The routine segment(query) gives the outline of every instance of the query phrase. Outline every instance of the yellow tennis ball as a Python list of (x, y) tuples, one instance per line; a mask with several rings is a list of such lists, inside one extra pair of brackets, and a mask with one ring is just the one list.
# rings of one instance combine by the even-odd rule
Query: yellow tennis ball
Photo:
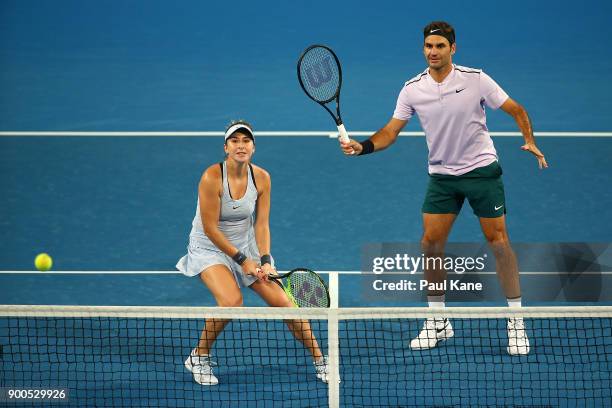
[(47, 271), (51, 269), (53, 264), (53, 261), (51, 257), (46, 253), (41, 253), (36, 256), (34, 263), (35, 267), (40, 271)]

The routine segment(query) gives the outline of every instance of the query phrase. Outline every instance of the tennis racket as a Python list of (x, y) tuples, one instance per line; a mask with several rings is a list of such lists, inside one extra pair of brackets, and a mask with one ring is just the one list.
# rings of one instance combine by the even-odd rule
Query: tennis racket
[[(316, 102), (326, 109), (335, 121), (339, 134), (340, 141), (345, 142), (349, 142), (349, 137), (341, 119), (340, 108), (340, 93), (342, 81), (342, 74), (340, 62), (335, 53), (328, 47), (324, 45), (311, 45), (302, 53), (298, 61), (297, 68), (298, 79), (301, 86), (308, 97)], [(335, 113), (326, 105), (335, 100), (336, 104), (336, 109)]]
[(293, 303), (299, 307), (322, 308), (328, 308), (330, 305), (330, 297), (328, 289), (325, 283), (321, 277), (313, 271), (305, 268), (296, 268), (285, 274), (277, 275), (269, 275), (269, 279), (275, 281), (285, 292)]

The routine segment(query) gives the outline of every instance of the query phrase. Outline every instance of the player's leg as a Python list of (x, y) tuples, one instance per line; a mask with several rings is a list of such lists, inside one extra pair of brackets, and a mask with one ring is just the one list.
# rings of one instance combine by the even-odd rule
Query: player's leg
[(479, 218), (481, 227), (484, 235), (495, 256), (497, 274), (504, 292), (508, 299), (520, 297), (520, 288), (516, 258), (510, 244), (505, 222), (506, 207), (504, 186), (501, 178), (502, 170), (496, 161), (489, 165), (475, 170), (463, 176), (461, 182), (461, 187), (469, 201), (475, 215)]
[[(424, 272), (426, 280), (430, 283), (440, 283), (446, 279), (446, 272), (443, 267), (444, 249), (453, 224), (462, 206), (464, 197), (456, 188), (456, 178), (451, 176), (430, 176), (430, 180), (422, 209), (423, 215), (423, 233), (421, 241), (421, 246), (425, 259)], [(453, 336), (452, 326), (446, 318), (427, 318), (419, 334), (410, 343), (410, 347), (415, 350), (429, 349), (436, 346), (439, 342)], [(445, 301), (445, 292), (440, 290), (430, 290), (427, 295), (428, 305), (432, 308), (443, 308)]]
[(475, 215), (479, 217), (481, 228), (486, 239), (495, 256), (497, 273), (503, 290), (508, 299), (520, 298), (520, 289), (518, 269), (515, 255), (511, 247), (506, 227), (505, 219), (506, 207), (504, 186), (501, 177), (502, 171), (498, 163), (494, 162), (487, 166), (480, 168), (468, 173), (469, 177), (462, 178), (461, 187), (469, 201)]
[[(273, 281), (264, 281), (251, 279), (243, 283), (247, 285), (254, 291), (271, 307), (296, 307), (294, 305), (279, 284)], [(285, 322), (290, 330), (297, 340), (301, 342), (309, 351), (312, 355), (315, 362), (323, 356), (318, 345), (315, 337), (311, 330), (308, 320), (289, 320)], [(245, 253), (253, 259), (261, 258), (256, 243), (253, 239), (246, 248)], [(272, 259), (272, 267), (274, 267), (274, 259)]]
[[(296, 307), (279, 285), (272, 281), (257, 281), (250, 286), (270, 307)], [(308, 320), (286, 320), (285, 322), (294, 336), (298, 340), (309, 350), (312, 355), (314, 360), (319, 360), (322, 356), (319, 346), (309, 324)]]
[[(231, 271), (224, 265), (212, 265), (200, 274), (201, 279), (211, 292), (216, 301), (218, 307), (239, 307), (243, 305), (243, 300), (241, 292)], [(207, 319), (197, 348), (199, 354), (209, 354), (211, 348), (218, 335), (229, 322), (227, 319)]]
[[(203, 385), (214, 385), (218, 384), (218, 380), (214, 375), (212, 369), (213, 364), (210, 357), (210, 353), (215, 340), (230, 320), (224, 319), (215, 319), (211, 318), (206, 320), (205, 325), (201, 333), (198, 345), (191, 353), (185, 362), (185, 366), (193, 373), (195, 381)], [(243, 301), (241, 292), (232, 273), (226, 265), (220, 264), (216, 264), (206, 268), (200, 275), (202, 282), (206, 285), (213, 295), (216, 301), (218, 306), (227, 307), (237, 307), (242, 306)]]
[[(244, 282), (254, 291), (271, 307), (295, 307), (295, 306), (284, 291), (279, 284), (273, 281), (266, 281), (254, 280), (251, 282)], [(287, 320), (285, 322), (290, 330), (297, 340), (301, 342), (309, 351), (312, 355), (315, 362), (323, 357), (316, 339), (307, 320)], [(253, 259), (259, 259), (260, 257), (256, 242), (253, 240), (244, 252)], [(274, 267), (274, 259), (272, 259), (272, 267)]]
[[(521, 307), (521, 294), (517, 261), (508, 236), (505, 219), (506, 207), (504, 185), (501, 177), (502, 171), (498, 163), (494, 162), (489, 165), (471, 172), (471, 177), (465, 178), (462, 182), (462, 188), (465, 193), (474, 212), (479, 218), (483, 233), (495, 256), (497, 275), (507, 299), (508, 305), (512, 307)], [(524, 327), (524, 321), (520, 318), (508, 320), (509, 345), (507, 350), (511, 354), (527, 354), (529, 350), (529, 344)]]
[[(480, 218), (480, 223), (484, 234), (495, 256), (496, 264), (496, 269), (499, 281), (506, 296), (509, 307), (521, 307), (521, 295), (518, 266), (515, 254), (511, 246), (506, 227), (505, 220), (505, 215), (494, 218)], [(507, 352), (512, 355), (521, 355), (528, 354), (530, 350), (529, 341), (525, 329), (525, 324), (521, 317), (508, 319), (507, 325), (509, 342)]]
[[(328, 371), (326, 358), (322, 353), (308, 320), (295, 320), (285, 320), (285, 322), (296, 339), (303, 344), (306, 349), (311, 353), (317, 372), (317, 376), (327, 383), (327, 377)], [(249, 287), (253, 290), (271, 307), (296, 307), (279, 285), (272, 281), (256, 281)]]
[[(447, 214), (433, 214), (423, 213), (423, 220), (424, 230), (421, 245), (425, 259), (425, 279), (430, 283), (438, 283), (443, 282), (446, 278), (446, 272), (443, 267), (443, 262), (435, 261), (444, 259), (444, 249), (453, 224), (456, 218), (456, 214), (451, 213)], [(439, 318), (429, 318), (425, 321), (421, 330), (417, 336), (411, 341), (410, 346), (412, 350), (421, 350), (433, 348), (437, 345), (439, 341), (443, 341), (453, 336), (452, 324), (445, 318), (441, 317)], [(434, 308), (443, 308), (445, 301), (445, 293), (441, 290), (429, 290), (427, 297), (429, 307)], [(427, 262), (429, 260), (434, 262)]]
[(510, 243), (506, 227), (505, 218), (505, 214), (495, 218), (487, 218), (481, 217), (480, 222), (483, 233), (495, 257), (497, 275), (504, 293), (509, 300), (520, 298), (521, 294), (518, 269), (516, 257)]
[[(423, 213), (423, 234), (421, 240), (421, 247), (426, 260), (431, 257), (432, 262), (426, 262), (424, 270), (425, 278), (429, 283), (439, 283), (445, 280), (447, 275), (442, 262), (432, 261), (435, 259), (442, 259), (444, 256), (444, 251), (447, 240), (457, 215), (453, 213), (441, 214), (435, 214)], [(444, 291), (436, 290), (428, 291), (428, 297), (438, 297), (444, 295)]]
[[(421, 240), (421, 247), (425, 257), (443, 257), (445, 246), (453, 224), (463, 204), (464, 196), (457, 188), (457, 178), (453, 176), (431, 175), (429, 181), (422, 209), (423, 217), (423, 234)], [(425, 264), (425, 279), (429, 282), (439, 283), (446, 279), (446, 272), (438, 261)], [(444, 296), (444, 291), (430, 291), (427, 296)]]

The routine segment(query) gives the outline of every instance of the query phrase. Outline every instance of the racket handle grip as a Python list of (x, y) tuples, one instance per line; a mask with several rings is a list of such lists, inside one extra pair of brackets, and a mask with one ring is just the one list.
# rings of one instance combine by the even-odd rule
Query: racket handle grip
[(341, 124), (337, 126), (337, 127), (339, 134), (339, 139), (341, 142), (345, 142), (345, 143), (349, 141), (349, 137), (347, 132), (344, 126), (344, 124)]

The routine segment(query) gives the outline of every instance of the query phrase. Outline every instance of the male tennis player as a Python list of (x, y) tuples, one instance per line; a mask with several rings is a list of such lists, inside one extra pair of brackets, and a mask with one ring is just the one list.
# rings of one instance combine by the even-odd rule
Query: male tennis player
[[(271, 177), (263, 168), (250, 164), (255, 150), (254, 132), (246, 121), (233, 122), (226, 130), (224, 148), (227, 160), (207, 167), (200, 180), (197, 207), (189, 239), (188, 253), (180, 259), (175, 267), (188, 277), (198, 275), (214, 296), (218, 306), (233, 307), (242, 306), (241, 287), (249, 287), (264, 299), (268, 305), (275, 307), (293, 307), (292, 303), (280, 286), (266, 277), (274, 271), (270, 254), (270, 233), (269, 224)], [(212, 370), (210, 352), (217, 337), (229, 321), (216, 319), (207, 319), (198, 344), (184, 364), (192, 373), (196, 382), (203, 385), (215, 385), (219, 382)], [(286, 320), (287, 325), (292, 333), (312, 354), (317, 377), (326, 383), (328, 374), (327, 357), (323, 356), (308, 322), (304, 320)]]
[[(451, 60), (456, 50), (455, 31), (448, 23), (439, 21), (428, 24), (424, 29), (424, 55), (429, 68), (406, 83), (399, 95), (392, 119), (381, 129), (364, 142), (351, 141), (340, 144), (346, 155), (362, 155), (385, 149), (395, 142), (398, 135), (414, 114), (418, 116), (425, 133), (429, 151), (429, 183), (422, 208), (424, 229), (422, 245), (425, 256), (441, 256), (453, 223), (466, 197), (480, 222), (481, 228), (495, 255), (498, 276), (510, 307), (521, 307), (521, 297), (517, 262), (509, 241), (505, 223), (506, 203), (498, 157), (486, 125), (485, 105), (493, 109), (500, 108), (513, 117), (521, 131), (525, 142), (521, 149), (536, 156), (540, 168), (547, 168), (545, 157), (536, 146), (529, 117), (524, 108), (508, 96), (500, 86), (481, 70), (454, 65)], [(440, 342), (454, 335), (450, 320), (429, 318), (420, 333), (410, 343), (411, 349), (420, 350), (433, 348)], [(529, 343), (522, 318), (512, 318), (507, 323), (509, 342), (507, 350), (510, 355), (529, 354)], [(444, 307), (445, 295), (443, 291), (429, 291), (428, 301), (429, 307)], [(443, 282), (446, 278), (445, 270), (425, 270), (425, 278), (430, 282)]]

